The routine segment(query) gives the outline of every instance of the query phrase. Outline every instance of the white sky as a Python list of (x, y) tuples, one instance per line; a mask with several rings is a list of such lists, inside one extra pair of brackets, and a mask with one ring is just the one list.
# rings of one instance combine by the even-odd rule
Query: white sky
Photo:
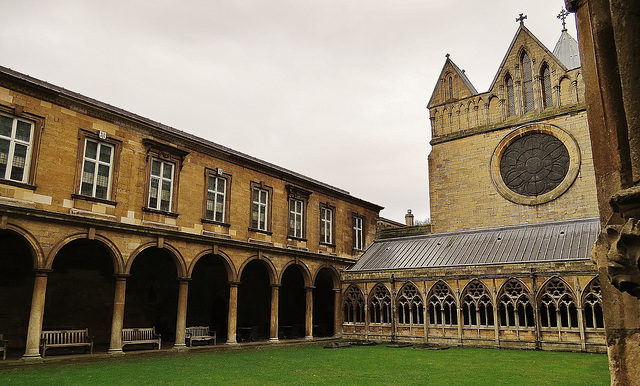
[[(562, 0), (509, 0), (489, 1), (467, 0), (187, 0), (179, 1), (157, 0), (20, 0), (3, 5), (0, 32), (1, 65), (188, 132), (346, 190), (353, 195), (385, 207), (380, 216), (402, 222), (409, 207), (419, 221), (429, 217), (427, 157), (430, 150), (430, 126), (426, 107), (447, 54), (463, 70), (480, 93), (487, 90), (517, 29), (516, 18), (520, 12), (528, 15), (525, 25), (552, 51), (562, 29), (557, 16), (564, 4)], [(568, 33), (577, 38), (573, 14), (567, 20)]]

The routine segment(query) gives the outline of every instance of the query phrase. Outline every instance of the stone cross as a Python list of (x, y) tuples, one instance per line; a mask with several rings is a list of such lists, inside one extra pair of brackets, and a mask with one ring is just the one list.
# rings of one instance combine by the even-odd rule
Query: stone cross
[(520, 25), (523, 25), (524, 24), (524, 20), (527, 19), (527, 15), (523, 15), (523, 13), (520, 13), (518, 18), (515, 18), (517, 19), (515, 20), (520, 22)]
[(562, 32), (567, 31), (566, 26), (566, 18), (569, 14), (563, 7), (561, 11), (557, 16), (557, 18), (562, 20), (562, 25), (563, 27)]

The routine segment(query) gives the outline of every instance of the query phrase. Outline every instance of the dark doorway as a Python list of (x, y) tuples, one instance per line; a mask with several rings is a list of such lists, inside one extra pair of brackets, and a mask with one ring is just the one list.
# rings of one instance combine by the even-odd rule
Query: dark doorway
[(255, 260), (248, 263), (242, 271), (240, 284), (238, 290), (238, 306), (237, 329), (237, 335), (240, 341), (257, 340), (263, 340), (269, 338), (270, 330), (270, 321), (271, 291), (268, 270), (264, 262), (259, 260)]
[(316, 276), (313, 293), (313, 320), (314, 326), (313, 333), (314, 337), (326, 337), (334, 335), (335, 302), (334, 281), (331, 270), (327, 268), (322, 268)]
[(304, 279), (302, 271), (300, 267), (296, 265), (291, 265), (283, 273), (279, 295), (279, 338), (286, 339), (294, 339), (304, 337), (305, 333), (306, 292), (304, 286)]
[(218, 342), (223, 342), (227, 340), (229, 289), (227, 273), (222, 257), (211, 254), (201, 257), (195, 265), (192, 275), (192, 279), (189, 284), (189, 290), (187, 316), (187, 326), (208, 326), (212, 330), (216, 331)]

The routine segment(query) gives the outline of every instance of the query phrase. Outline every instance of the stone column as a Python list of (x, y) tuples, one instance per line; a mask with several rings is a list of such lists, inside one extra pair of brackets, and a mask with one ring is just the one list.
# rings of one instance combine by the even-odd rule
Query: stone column
[(238, 290), (239, 282), (229, 282), (230, 288), (229, 302), (228, 319), (228, 332), (227, 334), (228, 338), (226, 343), (229, 345), (233, 345), (237, 344), (236, 332), (237, 330), (237, 308)]
[(174, 349), (178, 350), (186, 348), (185, 340), (186, 324), (187, 309), (188, 297), (188, 290), (189, 278), (179, 278), (179, 287), (177, 311), (177, 315), (175, 339), (173, 350)]
[(271, 304), (270, 327), (270, 337), (269, 342), (279, 342), (278, 335), (278, 318), (279, 296), (279, 289), (280, 285), (276, 284), (271, 285), (272, 290), (271, 299)]
[(25, 353), (22, 359), (40, 359), (41, 357), (39, 351), (40, 339), (44, 314), (46, 291), (48, 274), (52, 270), (36, 270), (29, 322), (28, 327)]
[(126, 289), (126, 280), (131, 275), (125, 274), (115, 274), (115, 290), (113, 311), (110, 343), (109, 354), (123, 354), (122, 345), (122, 330), (123, 326), (125, 305)]
[(306, 292), (306, 304), (305, 325), (305, 339), (313, 339), (313, 289), (316, 288), (312, 286), (305, 288)]
[(342, 315), (341, 296), (342, 292), (340, 288), (334, 290), (334, 337), (340, 337), (342, 329)]

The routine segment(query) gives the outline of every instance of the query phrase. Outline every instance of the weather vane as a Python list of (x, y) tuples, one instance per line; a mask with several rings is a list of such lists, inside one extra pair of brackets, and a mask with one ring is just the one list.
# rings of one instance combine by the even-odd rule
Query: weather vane
[(527, 15), (523, 15), (523, 13), (520, 13), (518, 18), (515, 18), (517, 19), (515, 20), (520, 22), (520, 25), (524, 25), (524, 20), (527, 19)]
[(562, 8), (561, 12), (557, 16), (557, 18), (562, 20), (562, 25), (563, 27), (562, 32), (563, 32), (567, 31), (566, 26), (566, 19), (569, 14), (569, 12), (567, 12), (565, 8)]

